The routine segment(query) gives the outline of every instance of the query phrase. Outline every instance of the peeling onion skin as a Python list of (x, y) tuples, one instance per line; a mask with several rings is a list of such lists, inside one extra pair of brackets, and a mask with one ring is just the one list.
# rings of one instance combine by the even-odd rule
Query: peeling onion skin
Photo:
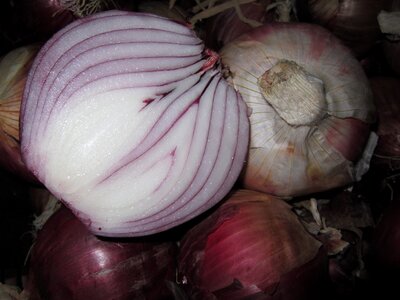
[(62, 300), (113, 299), (117, 300), (144, 299), (175, 299), (166, 284), (167, 281), (175, 282), (175, 266), (176, 244), (171, 240), (154, 236), (142, 238), (115, 240), (101, 239), (91, 234), (83, 224), (65, 207), (61, 207), (58, 211), (54, 213), (39, 232), (30, 257), (28, 280), (24, 292), (32, 300)]
[(248, 147), (249, 130), (247, 107), (239, 94), (223, 79), (215, 65), (216, 55), (205, 49), (201, 41), (189, 27), (156, 15), (118, 11), (107, 11), (76, 21), (59, 32), (42, 48), (33, 65), (26, 86), (21, 112), (21, 133), (22, 155), (27, 165), (37, 177), (56, 197), (60, 199), (96, 234), (106, 236), (143, 236), (163, 231), (188, 221), (216, 204), (228, 193), (241, 171)]
[(35, 56), (41, 47), (37, 44), (33, 44), (14, 49), (4, 56), (0, 58), (0, 166), (9, 172), (26, 181), (26, 182), (38, 184), (39, 182), (25, 165), (22, 160), (21, 155), (19, 137), (19, 116), (21, 101), (30, 66), (31, 66)]
[(179, 277), (192, 299), (279, 299), (292, 300), (311, 299), (322, 299), (322, 293), (328, 286), (328, 267), (326, 254), (318, 241), (308, 233), (296, 215), (291, 211), (291, 207), (282, 199), (258, 192), (247, 190), (234, 191), (214, 212), (191, 228), (181, 239), (178, 260)]
[[(350, 50), (344, 46), (328, 31), (317, 25), (298, 23), (275, 23), (265, 25), (245, 34), (223, 47), (220, 53), (223, 66), (229, 80), (240, 93), (251, 111), (250, 120), (251, 125), (250, 148), (243, 176), (244, 187), (283, 197), (292, 197), (326, 190), (348, 184), (356, 180), (356, 164), (366, 150), (370, 156), (374, 149), (366, 146), (371, 130), (369, 125), (375, 121), (375, 109), (368, 81), (359, 63), (351, 54)], [(281, 73), (290, 78), (281, 81)], [(319, 109), (311, 111), (308, 107), (314, 107)], [(267, 90), (260, 84), (267, 85)]]

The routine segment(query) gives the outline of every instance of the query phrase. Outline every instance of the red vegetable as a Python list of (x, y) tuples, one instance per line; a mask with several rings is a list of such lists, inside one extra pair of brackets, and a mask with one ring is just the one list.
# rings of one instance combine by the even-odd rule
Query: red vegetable
[(108, 236), (141, 236), (163, 231), (189, 220), (213, 206), (228, 193), (240, 173), (248, 147), (248, 128), (247, 109), (239, 94), (223, 80), (215, 65), (217, 58), (211, 51), (205, 50), (201, 41), (188, 26), (156, 15), (118, 11), (109, 11), (78, 20), (66, 27), (47, 42), (38, 55), (30, 72), (21, 109), (21, 135), (22, 155), (29, 168), (52, 193), (66, 204), (96, 234)]
[(111, 240), (101, 239), (91, 234), (81, 222), (67, 208), (63, 207), (52, 215), (39, 232), (31, 253), (29, 268), (28, 284), (24, 291), (33, 300), (41, 299), (46, 300), (85, 300), (89, 299), (104, 300), (113, 299), (117, 300), (148, 299), (173, 299), (173, 295), (168, 286), (168, 282), (175, 282), (175, 243), (165, 237), (156, 236), (139, 239)]
[(392, 0), (345, 0), (341, 1), (335, 0), (300, 0), (296, 2), (298, 14), (301, 21), (317, 23), (327, 28), (343, 41), (347, 46), (351, 48), (358, 57), (364, 56), (381, 37), (377, 17), (380, 11), (389, 7)]
[(263, 3), (253, 2), (241, 5), (239, 7), (241, 15), (240, 17), (236, 8), (231, 8), (221, 12), (212, 17), (205, 19), (205, 41), (206, 45), (214, 49), (219, 50), (224, 45), (233, 40), (240, 35), (273, 19), (272, 13), (267, 11), (267, 7), (273, 1), (264, 1)]
[(281, 23), (264, 24), (246, 33), (224, 46), (220, 52), (223, 66), (228, 78), (239, 92), (250, 109), (250, 120), (251, 126), (250, 148), (244, 171), (243, 181), (244, 187), (280, 196), (290, 197), (322, 191), (345, 185), (360, 179), (367, 169), (376, 141), (375, 135), (371, 133), (371, 125), (375, 120), (375, 110), (369, 83), (360, 64), (344, 46), (328, 31), (317, 25), (300, 23)]
[(300, 221), (285, 201), (262, 193), (246, 190), (241, 190), (233, 193), (218, 209), (187, 232), (181, 241), (180, 253), (178, 259), (178, 264), (181, 281), (186, 285), (193, 299), (297, 299), (323, 299), (320, 293), (324, 290), (328, 271), (326, 256), (320, 249), (321, 244), (307, 232)]

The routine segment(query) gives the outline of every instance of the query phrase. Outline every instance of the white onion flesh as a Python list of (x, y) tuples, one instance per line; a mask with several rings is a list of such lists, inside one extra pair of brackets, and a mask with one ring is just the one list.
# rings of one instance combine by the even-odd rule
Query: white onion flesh
[(27, 82), (21, 112), (21, 142), (23, 156), (28, 166), (50, 191), (59, 198), (96, 234), (108, 236), (141, 236), (163, 231), (191, 219), (214, 205), (228, 193), (240, 173), (248, 145), (248, 123), (246, 106), (239, 95), (224, 80), (216, 68), (210, 68), (203, 45), (190, 28), (167, 19), (150, 14), (109, 11), (76, 21), (59, 32), (44, 46), (36, 58)]

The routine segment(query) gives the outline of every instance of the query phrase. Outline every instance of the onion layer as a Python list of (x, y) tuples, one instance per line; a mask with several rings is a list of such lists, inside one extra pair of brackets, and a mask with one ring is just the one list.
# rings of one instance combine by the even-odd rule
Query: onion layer
[(51, 216), (40, 231), (32, 249), (29, 267), (28, 284), (24, 291), (32, 300), (44, 299), (49, 300), (61, 300), (114, 299), (118, 300), (143, 299), (173, 299), (172, 293), (167, 286), (168, 281), (173, 282), (175, 278), (175, 259), (176, 247), (174, 242), (155, 237), (139, 239), (111, 240), (101, 239), (91, 234), (79, 220), (66, 208), (62, 207)]
[(40, 51), (31, 70), (25, 91), (21, 113), (22, 130), (21, 135), (22, 154), (28, 166), (45, 186), (60, 199), (96, 234), (108, 236), (136, 236), (150, 234), (171, 228), (186, 221), (203, 212), (221, 200), (234, 184), (241, 170), (248, 146), (248, 128), (247, 109), (239, 94), (226, 83), (214, 66), (217, 58), (212, 52), (205, 50), (202, 43), (188, 27), (165, 18), (150, 14), (110, 11), (76, 21), (57, 33)]
[(282, 200), (262, 193), (246, 190), (240, 190), (233, 193), (218, 209), (187, 232), (181, 241), (180, 253), (178, 259), (178, 266), (182, 282), (186, 284), (192, 299), (203, 299), (208, 292), (210, 299), (297, 299), (322, 299), (320, 292), (324, 289), (328, 272), (327, 255), (320, 251), (321, 243), (309, 234), (286, 202)]
[(367, 170), (376, 139), (372, 138), (366, 146), (370, 133), (370, 123), (374, 121), (375, 111), (369, 83), (359, 63), (351, 54), (332, 34), (317, 25), (294, 23), (276, 23), (263, 25), (243, 35), (225, 46), (221, 51), (222, 62), (233, 85), (242, 95), (250, 110), (251, 134), (249, 155), (244, 175), (244, 184), (246, 188), (253, 189), (280, 196), (295, 196), (325, 190), (347, 184), (357, 179)]

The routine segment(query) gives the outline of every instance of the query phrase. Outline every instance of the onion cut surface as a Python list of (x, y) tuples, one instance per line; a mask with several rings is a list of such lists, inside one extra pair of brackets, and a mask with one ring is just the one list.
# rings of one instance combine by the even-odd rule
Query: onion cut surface
[(159, 232), (180, 224), (202, 213), (223, 198), (233, 185), (241, 170), (248, 146), (248, 129), (247, 108), (240, 96), (224, 80), (214, 65), (217, 57), (205, 49), (200, 39), (186, 26), (168, 19), (150, 14), (115, 11), (109, 11), (78, 20), (58, 32), (40, 51), (29, 74), (21, 110), (21, 143), (23, 156), (28, 166), (45, 186), (60, 199), (96, 234), (107, 236), (139, 236)]
[(224, 46), (221, 51), (221, 59), (230, 81), (241, 94), (251, 111), (250, 119), (251, 131), (249, 157), (245, 167), (244, 182), (245, 188), (261, 191), (279, 196), (290, 197), (321, 191), (344, 185), (357, 180), (367, 169), (377, 139), (371, 138), (371, 142), (367, 144), (370, 134), (370, 125), (375, 119), (375, 110), (369, 83), (359, 63), (343, 45), (328, 31), (316, 25), (297, 23), (274, 23), (264, 25), (245, 34)]

